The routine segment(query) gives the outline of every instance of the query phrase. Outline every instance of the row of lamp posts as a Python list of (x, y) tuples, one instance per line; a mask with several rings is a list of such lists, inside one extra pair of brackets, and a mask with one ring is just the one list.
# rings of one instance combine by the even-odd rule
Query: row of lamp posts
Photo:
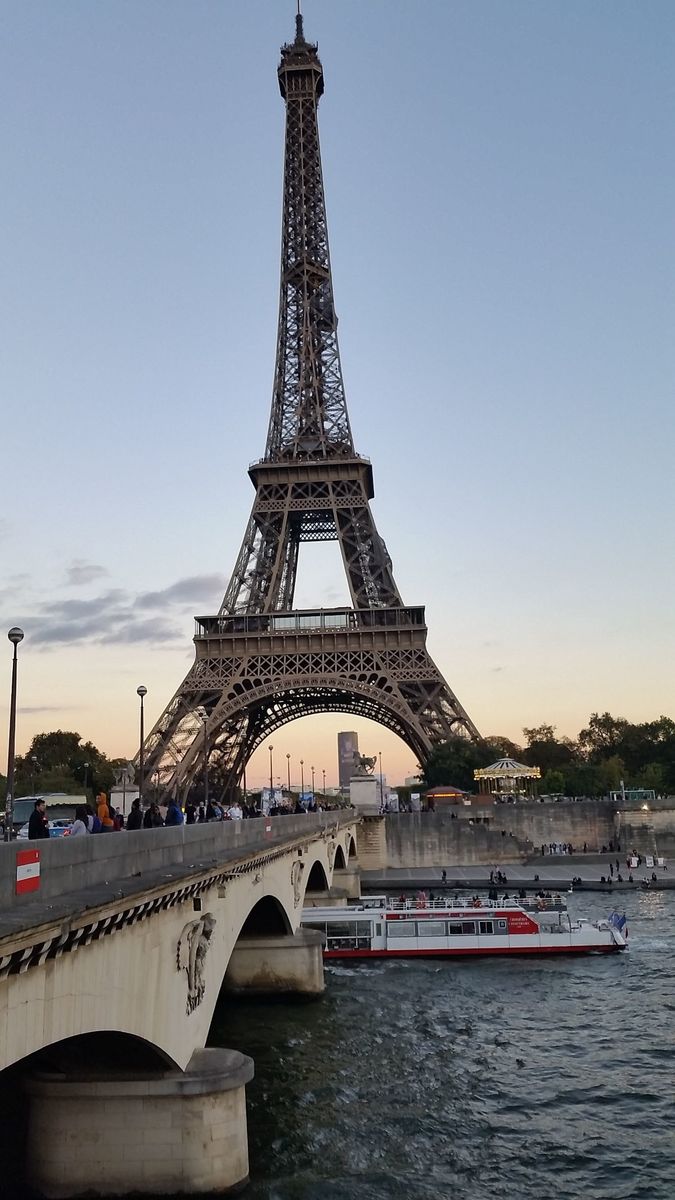
[[(273, 744), (268, 744), (269, 760), (269, 783), (270, 795), (274, 790), (273, 782), (274, 778), (273, 767)], [(286, 754), (287, 766), (287, 787), (289, 794), (291, 791), (291, 756), (289, 752)], [(304, 794), (304, 759), (300, 760), (301, 778), (301, 794)], [(315, 789), (315, 767), (311, 766), (312, 795), (314, 795)], [(323, 788), (323, 793), (325, 796), (326, 784), (326, 771), (322, 768)]]

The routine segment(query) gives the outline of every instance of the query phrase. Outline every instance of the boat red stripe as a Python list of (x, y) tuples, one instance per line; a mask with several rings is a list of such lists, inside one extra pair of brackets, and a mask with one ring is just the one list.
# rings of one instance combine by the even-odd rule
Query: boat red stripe
[(386, 957), (452, 957), (521, 954), (558, 954), (581, 953), (609, 953), (621, 951), (623, 947), (613, 944), (603, 944), (599, 945), (571, 946), (506, 947), (498, 948), (476, 948), (425, 950), (396, 950), (392, 949), (324, 951), (324, 959), (355, 957), (363, 958)]

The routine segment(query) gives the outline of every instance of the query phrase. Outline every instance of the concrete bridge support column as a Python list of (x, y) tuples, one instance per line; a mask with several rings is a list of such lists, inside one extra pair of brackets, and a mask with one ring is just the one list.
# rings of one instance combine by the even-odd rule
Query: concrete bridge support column
[(241, 994), (262, 995), (285, 993), (308, 997), (320, 996), (325, 988), (323, 969), (323, 938), (317, 930), (301, 929), (295, 935), (250, 937), (239, 939), (230, 958), (224, 981), (225, 990)]
[(346, 896), (350, 899), (360, 899), (361, 893), (360, 871), (357, 867), (347, 868), (343, 869), (335, 869), (333, 873), (333, 889), (339, 889), (345, 892)]
[(248, 1152), (244, 1085), (253, 1078), (253, 1060), (237, 1052), (217, 1048), (195, 1051), (185, 1072), (177, 1070), (135, 1078), (121, 1073), (32, 1076), (25, 1084), (31, 1100), (27, 1153), (27, 1181), (42, 1196), (55, 1200), (85, 1196), (162, 1195), (229, 1192), (248, 1180)]
[(364, 818), (358, 826), (357, 835), (357, 845), (359, 865), (362, 871), (373, 871), (385, 869), (390, 865), (388, 858), (386, 828), (386, 818), (382, 816), (369, 816)]

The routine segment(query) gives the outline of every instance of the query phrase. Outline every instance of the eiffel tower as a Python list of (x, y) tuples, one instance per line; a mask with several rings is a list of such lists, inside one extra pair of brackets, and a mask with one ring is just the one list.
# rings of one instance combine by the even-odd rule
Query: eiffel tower
[[(367, 717), (396, 732), (423, 764), (434, 747), (455, 733), (477, 740), (481, 736), (427, 652), (424, 607), (405, 607), (394, 579), (390, 557), (375, 525), (369, 502), (374, 495), (371, 461), (356, 454), (347, 410), (337, 338), (317, 116), (324, 83), (317, 45), (305, 41), (302, 15), (297, 12), (295, 41), (282, 47), (278, 78), (286, 113), (280, 301), (274, 389), (264, 458), (248, 469), (256, 496), (238, 557), (218, 615), (196, 617), (196, 660), (148, 737), (144, 749), (146, 776), (158, 771), (162, 790), (185, 795), (207, 762), (228, 793), (235, 791), (250, 755), (275, 729), (303, 715), (338, 711)], [(293, 604), (300, 543), (333, 540), (339, 543), (352, 601), (351, 608), (295, 610)]]

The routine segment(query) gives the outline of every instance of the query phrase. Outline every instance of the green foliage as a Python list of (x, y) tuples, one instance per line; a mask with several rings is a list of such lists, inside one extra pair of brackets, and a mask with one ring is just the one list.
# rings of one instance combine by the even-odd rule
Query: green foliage
[(36, 792), (64, 792), (68, 794), (82, 794), (85, 790), (94, 796), (100, 790), (108, 791), (112, 785), (114, 778), (112, 765), (104, 754), (91, 742), (82, 743), (81, 736), (76, 732), (57, 731), (35, 735), (26, 755), (17, 757), (15, 763), (15, 792), (18, 797)]
[(543, 775), (538, 791), (543, 795), (560, 795), (564, 794), (565, 788), (565, 776), (562, 771), (550, 770)]
[(425, 765), (424, 776), (427, 787), (443, 784), (453, 784), (468, 791), (474, 791), (473, 770), (507, 755), (541, 770), (540, 793), (576, 796), (601, 797), (620, 790), (622, 779), (626, 787), (653, 788), (657, 794), (675, 794), (675, 721), (664, 716), (650, 722), (635, 724), (607, 713), (593, 713), (576, 741), (557, 736), (555, 725), (545, 724), (523, 730), (526, 746), (522, 749), (504, 737), (489, 737), (477, 745), (457, 737), (436, 748)]
[(424, 765), (423, 773), (427, 788), (442, 785), (452, 785), (469, 792), (474, 791), (473, 770), (488, 765), (494, 759), (494, 751), (485, 743), (475, 743), (463, 737), (454, 737), (437, 747)]

